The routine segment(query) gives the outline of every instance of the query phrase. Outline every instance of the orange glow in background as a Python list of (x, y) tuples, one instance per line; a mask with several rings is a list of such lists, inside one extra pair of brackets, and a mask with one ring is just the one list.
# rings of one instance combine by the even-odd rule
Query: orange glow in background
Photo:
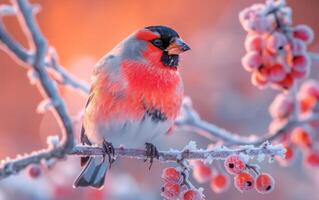
[[(117, 1), (101, 0), (33, 0), (43, 6), (37, 17), (40, 27), (51, 45), (55, 47), (59, 55), (61, 64), (79, 78), (89, 81), (91, 72), (94, 64), (120, 41), (135, 30), (148, 25), (166, 25), (174, 28), (190, 46), (192, 50), (182, 55), (181, 71), (185, 85), (185, 93), (192, 98), (196, 109), (204, 119), (237, 133), (246, 134), (263, 134), (267, 129), (270, 118), (268, 111), (268, 106), (277, 92), (270, 89), (261, 91), (250, 84), (250, 74), (244, 71), (240, 61), (244, 53), (244, 41), (246, 34), (240, 25), (237, 14), (244, 8), (256, 2), (265, 2), (258, 0), (163, 0), (159, 1), (141, 0), (121, 0)], [(20, 66), (5, 51), (0, 51), (0, 64), (1, 68), (0, 79), (1, 102), (0, 107), (0, 158), (13, 157), (19, 153), (40, 149), (46, 146), (46, 137), (50, 135), (59, 134), (60, 130), (53, 116), (49, 112), (43, 115), (35, 112), (38, 104), (42, 99), (36, 88), (30, 84), (25, 69)], [(309, 196), (318, 186), (319, 181), (318, 172), (309, 170), (297, 164), (293, 167), (283, 168), (275, 164), (269, 165), (265, 162), (262, 166), (274, 175), (277, 184), (273, 193), (269, 195), (262, 195), (252, 192), (240, 194), (231, 186), (229, 191), (223, 194), (214, 195), (207, 185), (199, 185), (206, 188), (204, 193), (211, 199), (292, 199), (319, 199), (318, 195)], [(112, 170), (112, 178), (124, 171), (130, 174), (141, 187), (152, 192), (150, 199), (159, 198), (160, 188), (160, 172), (164, 165), (157, 163), (150, 173), (141, 161), (122, 160)], [(317, 36), (311, 46), (310, 50), (319, 52), (318, 40), (319, 30), (319, 1), (315, 0), (300, 1), (294, 0), (288, 0), (287, 3), (292, 7), (294, 24), (303, 23), (312, 27)], [(198, 146), (206, 147), (209, 142), (190, 133), (177, 133), (167, 139), (163, 148), (179, 148), (185, 146), (190, 139), (198, 141)], [(84, 105), (86, 97), (68, 89), (62, 88), (61, 92), (67, 101), (70, 113), (74, 116)], [(28, 46), (15, 17), (6, 17), (4, 21), (15, 38)], [(312, 68), (312, 77), (318, 78), (318, 63), (313, 63)], [(72, 182), (75, 176), (66, 177), (73, 193)], [(90, 191), (92, 196), (98, 197), (99, 193)], [(68, 199), (76, 196), (67, 197), (62, 195), (61, 199)], [(80, 172), (80, 166), (72, 171)], [(10, 1), (0, 0), (0, 4)], [(130, 169), (124, 166), (130, 163)], [(91, 198), (82, 196), (83, 200)]]

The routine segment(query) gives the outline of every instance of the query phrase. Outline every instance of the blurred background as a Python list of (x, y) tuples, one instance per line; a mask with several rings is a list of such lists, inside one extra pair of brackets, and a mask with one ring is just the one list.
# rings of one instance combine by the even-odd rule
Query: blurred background
[[(243, 9), (261, 0), (174, 0), (151, 1), (145, 0), (90, 0), (35, 0), (30, 2), (41, 4), (42, 8), (37, 17), (40, 26), (49, 43), (56, 48), (62, 65), (79, 78), (89, 81), (93, 65), (120, 41), (135, 30), (148, 25), (166, 25), (174, 28), (193, 49), (183, 55), (180, 69), (184, 80), (186, 94), (192, 98), (194, 106), (203, 118), (227, 129), (242, 135), (255, 134), (260, 135), (267, 131), (270, 120), (268, 106), (277, 92), (270, 89), (260, 90), (250, 84), (250, 74), (244, 71), (240, 61), (245, 52), (244, 47), (245, 32), (238, 21), (238, 13)], [(167, 165), (156, 162), (149, 173), (147, 165), (139, 160), (119, 159), (107, 177), (107, 185), (103, 191), (96, 191), (89, 189), (72, 189), (72, 182), (80, 171), (79, 158), (69, 158), (58, 163), (50, 170), (43, 170), (41, 177), (35, 180), (29, 178), (25, 173), (0, 181), (0, 199), (60, 199), (64, 200), (69, 199), (154, 200), (161, 199), (160, 194), (161, 183), (160, 172)], [(51, 113), (39, 114), (35, 112), (37, 105), (42, 99), (37, 89), (30, 85), (25, 70), (4, 52), (0, 50), (0, 89), (1, 93), (0, 108), (0, 159), (46, 147), (46, 136), (61, 133), (57, 124)], [(213, 193), (208, 184), (196, 185), (204, 188), (207, 199), (228, 199), (247, 200), (278, 199), (301, 200), (308, 199), (319, 200), (319, 196), (315, 192), (319, 185), (319, 169), (312, 169), (304, 167), (298, 158), (293, 165), (285, 168), (267, 162), (261, 163), (262, 171), (270, 172), (276, 178), (276, 188), (270, 195), (263, 195), (253, 192), (240, 193), (231, 185), (229, 190), (221, 195)], [(300, 1), (296, 0), (287, 0), (288, 4), (292, 7), (294, 24), (304, 23), (310, 25), (316, 33), (319, 33), (319, 1), (315, 0)], [(172, 135), (162, 139), (160, 149), (181, 148), (194, 139), (200, 147), (206, 147), (210, 142), (188, 131), (178, 131)], [(62, 87), (61, 92), (68, 104), (68, 108), (72, 116), (76, 116), (85, 103), (87, 97)], [(5, 17), (4, 21), (15, 38), (27, 47), (27, 42), (15, 17)], [(318, 79), (318, 63), (313, 63), (311, 76)], [(317, 37), (309, 49), (319, 52), (319, 41)], [(0, 4), (10, 2), (5, 0), (0, 0)]]

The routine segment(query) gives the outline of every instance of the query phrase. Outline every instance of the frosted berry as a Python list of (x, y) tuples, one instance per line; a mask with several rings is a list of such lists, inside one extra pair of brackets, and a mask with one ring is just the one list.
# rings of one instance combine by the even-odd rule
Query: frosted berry
[(267, 87), (268, 81), (263, 79), (258, 71), (256, 71), (252, 73), (251, 79), (251, 83), (255, 86), (256, 86), (261, 89), (265, 87), (266, 85)]
[(186, 190), (182, 195), (182, 198), (180, 199), (185, 200), (203, 200), (203, 198), (201, 193), (197, 191), (192, 189), (190, 189)]
[(267, 173), (262, 173), (258, 175), (255, 182), (255, 187), (257, 192), (264, 194), (271, 192), (273, 190), (275, 183), (275, 182), (272, 176)]
[(291, 145), (287, 144), (285, 144), (284, 147), (286, 150), (284, 157), (278, 156), (276, 156), (276, 160), (278, 161), (281, 166), (288, 166), (293, 158), (294, 158), (295, 153), (293, 147)]
[(293, 64), (292, 68), (297, 71), (300, 72), (306, 72), (309, 68), (311, 61), (309, 57), (305, 55), (297, 55), (299, 56), (294, 56), (293, 60)]
[(285, 94), (282, 93), (277, 95), (271, 104), (269, 108), (270, 116), (271, 114), (272, 118), (279, 119), (287, 118), (293, 112), (294, 106), (294, 99), (292, 96)]
[(180, 193), (181, 187), (180, 189), (180, 185), (176, 183), (166, 182), (162, 188), (162, 190), (161, 194), (165, 199), (170, 200), (176, 200), (178, 197)]
[(42, 173), (41, 168), (39, 165), (31, 164), (33, 165), (29, 165), (28, 168), (28, 175), (32, 178), (36, 178), (40, 177)]
[(292, 86), (294, 81), (292, 76), (288, 74), (287, 74), (285, 78), (281, 81), (277, 82), (277, 83), (280, 87), (284, 89), (288, 89)]
[(214, 175), (211, 180), (210, 182), (210, 186), (213, 191), (217, 193), (221, 193), (227, 190), (230, 184), (229, 177), (227, 174), (221, 173), (217, 173), (219, 174)]
[(295, 127), (291, 133), (291, 142), (297, 145), (302, 148), (309, 148), (311, 146), (312, 142), (312, 140), (308, 132), (304, 128), (300, 127)]
[(212, 172), (211, 168), (203, 163), (203, 162), (200, 161), (194, 166), (193, 171), (193, 176), (197, 182), (201, 183), (205, 183), (206, 182), (211, 178)]
[(246, 164), (244, 160), (239, 157), (241, 156), (236, 155), (233, 155), (229, 156), (225, 159), (224, 166), (227, 172), (231, 174), (238, 174), (242, 172), (246, 168)]
[(298, 94), (300, 108), (302, 113), (306, 113), (310, 111), (312, 111), (312, 110), (315, 106), (317, 102), (317, 100), (314, 96), (303, 93), (299, 93), (299, 96)]
[(306, 95), (312, 96), (313, 97), (317, 99), (319, 99), (319, 83), (315, 80), (311, 79), (306, 81), (301, 85), (300, 90), (300, 92)]
[(163, 181), (175, 183), (180, 183), (181, 179), (182, 181), (182, 176), (180, 171), (173, 167), (168, 167), (163, 170), (162, 177), (165, 180)]
[(234, 177), (234, 184), (236, 188), (237, 189), (242, 192), (250, 190), (254, 188), (254, 179), (252, 175), (246, 172), (242, 172)]
[(246, 51), (261, 51), (263, 47), (263, 40), (261, 36), (257, 34), (248, 34), (245, 41), (245, 45)]
[(286, 150), (284, 159), (288, 161), (292, 160), (292, 159), (294, 156), (294, 151), (292, 147), (288, 145), (285, 145), (285, 148)]
[(293, 35), (294, 37), (304, 41), (308, 44), (312, 42), (314, 38), (314, 34), (312, 29), (309, 26), (305, 25), (297, 25), (294, 29), (293, 31)]
[(269, 80), (273, 82), (281, 81), (285, 78), (286, 74), (286, 72), (284, 68), (281, 64), (276, 64), (270, 67)]
[(242, 59), (242, 64), (245, 70), (249, 71), (253, 71), (258, 69), (262, 64), (262, 58), (259, 52), (255, 51), (251, 51), (247, 53), (246, 54)]

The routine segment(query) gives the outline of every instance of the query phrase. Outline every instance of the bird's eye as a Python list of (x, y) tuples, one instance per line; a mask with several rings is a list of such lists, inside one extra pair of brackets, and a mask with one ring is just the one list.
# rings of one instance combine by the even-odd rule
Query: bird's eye
[(152, 42), (155, 46), (160, 47), (163, 45), (163, 41), (160, 39), (154, 39)]

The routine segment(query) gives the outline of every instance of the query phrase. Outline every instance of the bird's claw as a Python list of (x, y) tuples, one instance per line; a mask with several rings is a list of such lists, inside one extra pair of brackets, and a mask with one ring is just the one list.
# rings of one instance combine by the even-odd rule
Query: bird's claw
[(153, 159), (155, 158), (159, 159), (159, 154), (157, 149), (153, 144), (149, 143), (145, 143), (146, 153), (146, 159), (143, 161), (146, 162), (149, 158), (150, 162), (149, 171), (151, 168), (153, 163)]
[(106, 155), (108, 156), (109, 166), (110, 169), (112, 164), (115, 160), (115, 153), (114, 148), (112, 144), (113, 143), (108, 142), (104, 140), (102, 145), (103, 149), (103, 154), (104, 152), (103, 159), (103, 163), (105, 160)]

